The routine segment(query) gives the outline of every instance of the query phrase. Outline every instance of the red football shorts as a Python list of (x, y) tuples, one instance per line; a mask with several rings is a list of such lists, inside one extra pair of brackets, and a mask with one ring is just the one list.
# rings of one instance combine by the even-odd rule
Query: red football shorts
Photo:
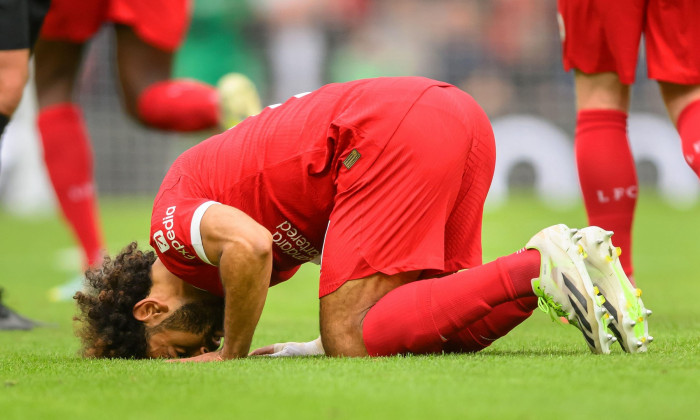
[[(323, 250), (319, 293), (321, 297), (333, 292), (345, 282), (380, 272), (387, 274), (419, 270), (425, 278), (482, 264), (481, 233), (483, 206), (493, 175), (495, 160), (494, 136), (487, 116), (473, 98), (456, 87), (436, 87), (428, 89), (412, 106), (372, 165), (356, 179), (349, 183), (340, 178), (353, 175), (351, 170), (341, 172), (336, 183), (338, 187)], [(364, 132), (365, 140), (373, 135), (371, 127)], [(378, 118), (375, 125), (387, 123)]]
[(52, 0), (51, 6), (45, 20), (41, 33), (42, 39), (83, 43), (92, 37), (105, 22), (112, 22), (122, 24), (132, 27), (136, 34), (148, 44), (166, 51), (173, 51), (179, 47), (186, 33), (189, 23), (191, 0)]
[(680, 84), (700, 84), (700, 0), (558, 0), (563, 48), (563, 63), (565, 70), (576, 69), (586, 73), (616, 72), (623, 84), (633, 84), (640, 40), (643, 32), (645, 39), (647, 64), (649, 77), (653, 79)]

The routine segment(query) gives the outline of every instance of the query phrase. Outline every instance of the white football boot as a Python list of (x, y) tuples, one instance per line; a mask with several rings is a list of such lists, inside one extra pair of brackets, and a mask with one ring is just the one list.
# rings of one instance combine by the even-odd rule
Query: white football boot
[(219, 94), (221, 124), (223, 129), (227, 129), (236, 125), (246, 118), (261, 112), (261, 103), (259, 95), (254, 84), (249, 78), (242, 74), (238, 73), (230, 73), (223, 76), (217, 83), (217, 90)]
[(641, 297), (642, 291), (633, 285), (624, 272), (619, 260), (621, 250), (612, 244), (611, 239), (613, 232), (605, 230), (596, 226), (592, 226), (581, 229), (578, 233), (582, 238), (579, 244), (583, 252), (584, 262), (597, 294), (602, 294), (605, 300), (603, 304), (609, 315), (609, 329), (617, 338), (624, 351), (631, 353), (646, 352), (648, 344), (652, 342), (654, 338), (648, 335), (648, 318), (652, 312), (644, 307)]
[(537, 249), (541, 255), (540, 277), (532, 280), (533, 290), (539, 298), (538, 305), (543, 311), (549, 313), (553, 320), (564, 317), (581, 331), (592, 353), (609, 353), (611, 343), (617, 339), (606, 330), (609, 319), (603, 306), (603, 298), (596, 293), (584, 263), (582, 250), (576, 242), (583, 238), (576, 229), (571, 229), (562, 223), (545, 229), (536, 234), (525, 246), (529, 249)]

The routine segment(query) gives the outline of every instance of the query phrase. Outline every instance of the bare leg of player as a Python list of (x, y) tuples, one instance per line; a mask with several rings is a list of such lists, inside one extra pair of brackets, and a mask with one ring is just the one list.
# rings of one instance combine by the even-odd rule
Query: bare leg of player
[[(18, 50), (0, 50), (0, 73), (2, 76), (0, 79), (0, 114), (8, 118), (13, 114), (21, 99), (24, 87), (28, 77), (28, 71), (29, 49), (20, 49)], [(0, 130), (0, 135), (2, 134), (2, 130)]]
[(365, 316), (374, 304), (390, 291), (404, 284), (414, 281), (418, 278), (419, 272), (398, 273), (391, 276), (379, 273), (360, 279), (346, 282), (334, 292), (320, 299), (320, 323), (323, 346), (328, 356), (367, 356), (367, 351), (364, 343), (362, 325)]
[(140, 38), (130, 26), (116, 25), (117, 45), (117, 65), (126, 109), (129, 114), (143, 124), (159, 129), (184, 132), (218, 128), (220, 119), (218, 93), (214, 87), (197, 81), (186, 79), (172, 79), (173, 52), (164, 50), (149, 44)]

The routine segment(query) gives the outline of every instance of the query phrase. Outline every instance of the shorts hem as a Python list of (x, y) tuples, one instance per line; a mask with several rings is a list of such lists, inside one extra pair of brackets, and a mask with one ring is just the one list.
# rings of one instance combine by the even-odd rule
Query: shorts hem
[(659, 75), (654, 72), (649, 71), (648, 78), (659, 82), (663, 82), (684, 85), (695, 85), (700, 84), (700, 74), (695, 75), (691, 76), (677, 76)]
[(99, 29), (87, 35), (62, 34), (52, 33), (46, 33), (42, 32), (39, 38), (43, 40), (57, 42), (64, 42), (78, 44), (83, 44), (85, 43), (94, 37)]
[(319, 299), (334, 292), (346, 282), (359, 279), (378, 273), (389, 275), (412, 271), (419, 271), (432, 270), (443, 271), (445, 265), (442, 260), (437, 260), (418, 266), (414, 265), (406, 266), (390, 266), (379, 269), (373, 268), (365, 258), (363, 258), (368, 265), (368, 270), (357, 272), (352, 274), (349, 279), (338, 280), (325, 284), (320, 284), (319, 289)]
[(576, 70), (580, 72), (588, 75), (604, 73), (615, 73), (619, 78), (621, 83), (626, 85), (630, 85), (634, 84), (636, 78), (636, 74), (621, 74), (617, 69), (611, 68), (602, 68), (594, 66), (586, 66), (574, 64), (570, 62), (564, 62), (563, 67), (565, 71)]

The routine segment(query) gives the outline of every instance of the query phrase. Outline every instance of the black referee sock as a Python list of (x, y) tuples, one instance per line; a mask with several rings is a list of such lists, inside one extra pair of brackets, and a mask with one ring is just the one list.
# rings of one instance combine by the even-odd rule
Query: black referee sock
[(2, 136), (5, 128), (9, 121), (10, 117), (0, 113), (0, 148), (2, 145)]
[(0, 138), (1, 138), (5, 128), (9, 121), (10, 117), (0, 113)]

